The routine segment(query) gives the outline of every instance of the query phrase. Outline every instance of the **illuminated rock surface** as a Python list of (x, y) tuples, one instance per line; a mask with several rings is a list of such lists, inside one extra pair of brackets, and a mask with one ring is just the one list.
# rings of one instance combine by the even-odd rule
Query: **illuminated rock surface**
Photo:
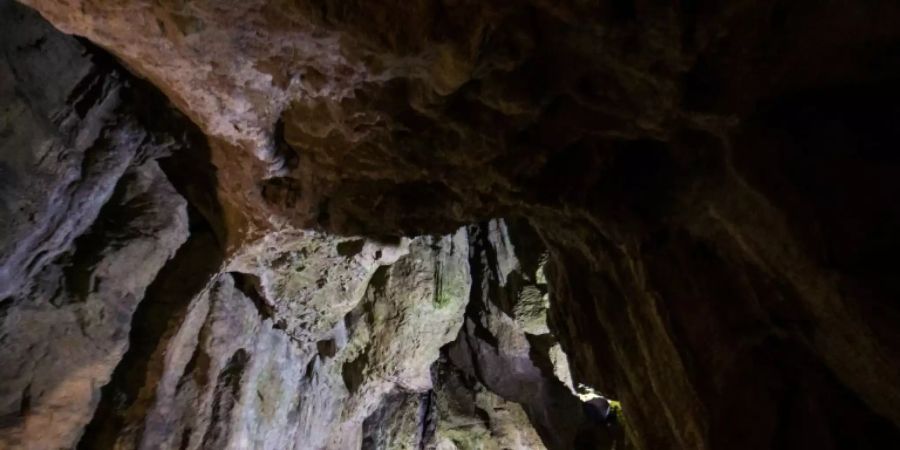
[[(0, 16), (0, 446), (15, 448), (336, 448), (623, 448), (624, 442), (637, 449), (879, 448), (900, 438), (900, 289), (897, 281), (900, 227), (900, 133), (900, 6), (887, 2), (826, 2), (454, 1), (250, 1), (26, 0), (23, 5), (1, 0)], [(622, 402), (622, 415), (605, 417), (569, 389), (583, 384)]]

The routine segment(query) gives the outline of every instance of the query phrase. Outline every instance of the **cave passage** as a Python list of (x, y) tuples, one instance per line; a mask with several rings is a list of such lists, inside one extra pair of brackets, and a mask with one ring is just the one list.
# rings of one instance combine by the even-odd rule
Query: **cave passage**
[(0, 442), (2, 449), (551, 450), (881, 449), (900, 441), (900, 152), (900, 5), (895, 2), (706, 2), (435, 0), (347, 2), (312, 0), (181, 1), (0, 0)]

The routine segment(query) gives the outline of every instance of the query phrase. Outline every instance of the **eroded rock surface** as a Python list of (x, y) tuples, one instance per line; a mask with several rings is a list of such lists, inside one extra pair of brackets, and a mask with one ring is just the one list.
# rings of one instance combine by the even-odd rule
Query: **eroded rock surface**
[(469, 228), (473, 245), (472, 266), (479, 282), (473, 290), (473, 296), (466, 313), (466, 322), (457, 340), (447, 348), (448, 361), (460, 372), (505, 400), (520, 405), (548, 449), (595, 448), (610, 448), (616, 430), (609, 429), (603, 421), (586, 415), (586, 407), (566, 382), (557, 376), (550, 351), (557, 343), (547, 328), (547, 287), (542, 276), (542, 261), (546, 256), (538, 238), (526, 224), (513, 224), (512, 234), (505, 222), (495, 220)]
[[(4, 207), (2, 338), (2, 448), (267, 449), (438, 448), (535, 448), (540, 442), (520, 407), (477, 385), (431, 374), (444, 346), (457, 339), (471, 295), (473, 276), (468, 229), (445, 235), (373, 239), (337, 236), (283, 226), (234, 246), (225, 208), (217, 203), (216, 171), (205, 158), (212, 157), (189, 123), (97, 50), (57, 32), (28, 10), (5, 1), (3, 7), (3, 133)], [(396, 399), (435, 399), (427, 414), (406, 415)], [(485, 422), (466, 404), (477, 405), (491, 416)], [(458, 418), (482, 420), (475, 431)]]
[[(100, 411), (81, 446), (88, 448), (204, 448), (339, 449), (360, 448), (364, 421), (391, 392), (426, 392), (432, 388), (430, 366), (438, 359), (440, 347), (456, 338), (469, 296), (468, 246), (465, 229), (444, 238), (419, 237), (398, 246), (353, 239), (338, 239), (311, 232), (290, 231), (267, 237), (224, 265), (224, 269), (187, 307), (184, 314), (163, 337), (144, 368), (158, 366), (159, 378), (146, 377), (138, 395), (127, 395), (134, 388), (125, 377), (104, 394), (118, 400)], [(258, 275), (259, 284), (249, 285), (245, 277)], [(306, 273), (327, 268), (330, 275)], [(343, 250), (352, 243), (355, 252)]]
[(530, 424), (527, 416), (520, 405), (503, 399), (481, 385), (473, 378), (466, 376), (441, 359), (436, 365), (434, 371), (435, 388), (427, 393), (395, 393), (385, 397), (381, 405), (364, 423), (363, 449), (418, 449), (443, 450), (482, 449), (486, 450), (513, 449), (545, 449), (541, 439)]
[(0, 6), (0, 39), (5, 58), (0, 66), (0, 97), (3, 103), (0, 154), (3, 173), (0, 262), (0, 290), (2, 294), (0, 374), (1, 445), (6, 448), (66, 448), (75, 446), (99, 399), (99, 390), (109, 379), (127, 347), (132, 315), (157, 273), (188, 237), (187, 205), (152, 158), (164, 155), (166, 138), (146, 130), (123, 99), (126, 88), (119, 73), (98, 63), (82, 45), (39, 20), (35, 12), (3, 2)]
[[(567, 353), (572, 386), (583, 383), (622, 401), (629, 444), (641, 449), (871, 448), (900, 439), (900, 343), (896, 253), (900, 253), (898, 157), (900, 6), (891, 2), (810, 2), (474, 1), (392, 2), (276, 1), (176, 1), (27, 0), (58, 28), (89, 38), (156, 86), (207, 135), (200, 152), (158, 163), (188, 206), (193, 246), (212, 255), (176, 303), (140, 302), (135, 318), (168, 310), (166, 323), (133, 326), (132, 348), (143, 349), (120, 364), (107, 391), (123, 385), (124, 402), (104, 393), (97, 413), (136, 410), (123, 424), (143, 423), (144, 412), (157, 407), (156, 380), (181, 376), (164, 365), (128, 363), (151, 356), (217, 318), (191, 306), (204, 302), (240, 322), (213, 364), (190, 371), (207, 374), (196, 387), (203, 410), (184, 445), (235, 445), (252, 435), (239, 420), (209, 420), (254, 409), (241, 390), (257, 382), (252, 368), (266, 360), (247, 347), (268, 335), (297, 344), (327, 393), (317, 410), (343, 432), (317, 427), (314, 441), (334, 448), (431, 442), (425, 436), (440, 436), (441, 423), (410, 422), (414, 409), (442, 396), (443, 385), (423, 375), (424, 356), (406, 370), (369, 359), (371, 350), (421, 352), (392, 344), (422, 330), (394, 324), (395, 335), (372, 331), (380, 321), (396, 317), (439, 317), (443, 310), (412, 310), (372, 283), (384, 277), (406, 291), (402, 252), (375, 257), (381, 244), (394, 249), (402, 237), (441, 236), (494, 217), (528, 221), (548, 250), (546, 264), (504, 257), (502, 232), (469, 230), (466, 262), (474, 287), (458, 340), (442, 351), (471, 407), (434, 406), (426, 411), (474, 411), (477, 433), (508, 436), (507, 442), (533, 442), (533, 437), (497, 431), (522, 419), (517, 411), (492, 422), (488, 404), (517, 403), (548, 449), (598, 437), (575, 421), (559, 424), (554, 410), (574, 406), (558, 351)], [(78, 242), (102, 231), (103, 211), (127, 172), (151, 178), (154, 161), (140, 130), (169, 124), (134, 122), (118, 110), (120, 81), (84, 56), (78, 41), (19, 25), (22, 9), (6, 9), (1, 19), (6, 66), (0, 68), (3, 221), (0, 286), (4, 325), (31, 299), (67, 298), (94, 278), (81, 269), (57, 298), (45, 288), (66, 267), (79, 267)], [(28, 416), (36, 399), (16, 381), (4, 396), (4, 417)], [(278, 234), (299, 228), (341, 235), (317, 250)], [(168, 251), (160, 246), (137, 277), (149, 283)], [(313, 256), (297, 277), (281, 271), (301, 261), (268, 244)], [(425, 355), (453, 337), (451, 320), (439, 328)], [(116, 326), (126, 333), (133, 304), (129, 304)], [(176, 240), (155, 226), (152, 236), (176, 247)], [(398, 373), (417, 381), (407, 384), (380, 377)], [(382, 419), (396, 432), (376, 433)], [(138, 297), (143, 281), (128, 286)]]

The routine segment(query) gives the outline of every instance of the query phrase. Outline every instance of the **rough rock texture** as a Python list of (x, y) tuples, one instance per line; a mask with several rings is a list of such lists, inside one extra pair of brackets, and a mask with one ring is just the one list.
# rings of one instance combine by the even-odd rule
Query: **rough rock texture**
[(74, 446), (97, 403), (100, 391), (127, 348), (131, 316), (156, 274), (188, 236), (186, 203), (150, 156), (161, 156), (163, 138), (146, 130), (123, 103), (125, 87), (117, 73), (101, 66), (78, 42), (55, 31), (32, 12), (5, 2), (0, 5), (0, 44), (5, 57), (0, 65), (0, 157), (2, 212), (0, 216), (0, 302), (0, 381), (0, 446), (7, 448), (62, 448)]
[(510, 234), (506, 222), (494, 220), (483, 224), (470, 227), (470, 234), (473, 241), (471, 265), (479, 283), (474, 287), (466, 315), (466, 322), (457, 340), (447, 348), (448, 359), (458, 370), (506, 400), (520, 404), (548, 449), (609, 448), (614, 430), (607, 430), (604, 422), (588, 416), (582, 402), (565, 382), (557, 377), (550, 352), (556, 342), (548, 330), (544, 297), (547, 287), (540, 275), (543, 248), (534, 232), (525, 224), (511, 224), (514, 231)]
[(335, 327), (334, 331), (316, 343), (318, 353), (309, 363), (305, 388), (307, 398), (301, 399), (301, 432), (305, 437), (298, 440), (298, 448), (327, 448), (331, 449), (360, 448), (364, 421), (379, 405), (385, 395), (393, 391), (421, 392), (431, 388), (430, 366), (438, 357), (439, 348), (456, 337), (462, 318), (462, 312), (468, 300), (469, 280), (465, 231), (461, 230), (454, 235), (439, 239), (417, 238), (410, 243), (410, 253), (392, 265), (383, 267), (375, 271), (362, 299)]
[[(204, 140), (148, 86), (133, 80), (101, 52), (56, 31), (27, 9), (2, 1), (3, 60), (0, 97), (3, 101), (2, 170), (3, 239), (0, 254), (4, 294), (0, 330), (4, 351), (0, 359), (2, 411), (0, 447), (38, 449), (317, 449), (474, 448), (538, 448), (540, 441), (521, 408), (478, 386), (431, 375), (444, 346), (458, 337), (475, 274), (470, 267), (469, 229), (461, 228), (449, 235), (372, 239), (336, 236), (283, 226), (235, 246), (226, 208), (218, 204), (218, 173)], [(428, 414), (402, 415), (396, 399), (428, 399)], [(485, 422), (467, 404), (490, 414)], [(458, 420), (479, 420), (477, 430)]]
[(380, 407), (364, 421), (364, 436), (361, 449), (493, 450), (508, 449), (526, 449), (545, 450), (544, 445), (532, 426), (521, 406), (504, 400), (442, 360), (435, 367), (435, 385), (433, 390), (426, 393), (397, 393), (387, 396)]
[(117, 183), (137, 155), (145, 133), (133, 123), (115, 123), (120, 116), (122, 84), (117, 75), (98, 66), (75, 40), (61, 35), (47, 24), (27, 19), (35, 13), (3, 2), (2, 49), (5, 57), (0, 72), (3, 103), (2, 117), (3, 231), (3, 247), (0, 298), (28, 289), (25, 283), (71, 245), (96, 219), (103, 205), (112, 195)]
[(483, 386), (474, 379), (448, 366), (439, 365), (437, 369), (438, 389), (434, 394), (435, 422), (431, 448), (438, 450), (497, 449), (529, 449), (542, 450), (546, 448), (539, 435), (530, 424), (527, 414), (521, 405), (504, 399)]
[(423, 448), (443, 450), (468, 449), (582, 449), (610, 448), (616, 431), (598, 417), (588, 418), (586, 406), (554, 374), (548, 348), (555, 341), (548, 331), (545, 296), (546, 286), (539, 274), (544, 250), (533, 231), (524, 224), (517, 224), (512, 236), (502, 219), (468, 227), (469, 245), (469, 264), (473, 285), (463, 327), (457, 338), (442, 350), (442, 357), (432, 368), (433, 389), (428, 394), (400, 392), (387, 396), (380, 407), (364, 423), (363, 448)]
[[(100, 410), (81, 445), (85, 448), (196, 448), (347, 449), (360, 447), (363, 421), (377, 408), (385, 395), (394, 391), (423, 392), (431, 388), (430, 366), (438, 357), (439, 348), (456, 337), (469, 293), (468, 250), (465, 229), (441, 239), (417, 238), (400, 248), (356, 240), (336, 239), (310, 232), (289, 231), (267, 237), (227, 263), (224, 270), (192, 301), (178, 322), (173, 321), (143, 367), (158, 367), (158, 377), (145, 377), (142, 386), (134, 386), (123, 376), (103, 396), (115, 401)], [(328, 268), (327, 282), (306, 272)], [(258, 285), (248, 284), (246, 278), (254, 272), (260, 275)], [(350, 242), (358, 252), (338, 254)], [(330, 306), (331, 315), (320, 312)], [(319, 269), (312, 264), (326, 262)], [(282, 262), (273, 265), (270, 257)], [(128, 370), (127, 361), (119, 370)]]
[[(126, 349), (131, 316), (154, 275), (186, 237), (187, 221), (183, 201), (165, 179), (159, 169), (152, 162), (125, 176), (133, 179), (123, 179), (121, 203), (107, 204), (99, 220), (120, 219), (107, 229), (92, 227), (90, 234), (81, 238), (104, 242), (107, 246), (93, 247), (82, 265), (66, 265), (61, 261), (47, 265), (36, 281), (56, 290), (32, 292), (22, 297), (14, 296), (5, 307), (2, 336), (4, 351), (0, 363), (0, 376), (3, 380), (4, 445), (23, 445), (35, 448), (56, 448), (72, 446), (88, 421), (99, 396), (99, 388), (106, 383)], [(73, 253), (62, 255), (77, 261), (82, 257), (75, 248)]]
[[(898, 157), (900, 6), (893, 2), (742, 0), (733, 2), (563, 1), (213, 1), (27, 0), (57, 27), (83, 36), (119, 57), (128, 68), (153, 83), (208, 135), (209, 156), (167, 171), (229, 255), (273, 232), (305, 227), (390, 242), (389, 237), (450, 233), (461, 226), (494, 217), (527, 218), (549, 250), (546, 268), (551, 329), (569, 357), (572, 379), (622, 401), (630, 444), (642, 449), (870, 448), (900, 439), (900, 290), (896, 281), (900, 228)], [(29, 285), (91, 225), (106, 197), (119, 176), (74, 192), (30, 188), (31, 178), (3, 175), (3, 192), (30, 192), (14, 201), (4, 194), (4, 228), (0, 298), (9, 314)], [(485, 328), (498, 342), (469, 339), (465, 371), (485, 365), (522, 364), (524, 374), (553, 374), (553, 369), (520, 359), (522, 349), (553, 349), (551, 345), (506, 336), (506, 328), (537, 334), (544, 330), (529, 320), (535, 301), (523, 302), (519, 312), (499, 299), (476, 296), (482, 304), (469, 307), (463, 336)], [(26, 142), (30, 152), (3, 151), (5, 174), (41, 160), (44, 126), (63, 127), (68, 116), (43, 113), (43, 119), (2, 132), (3, 142)], [(73, 63), (52, 80), (79, 87), (78, 52), (66, 53), (51, 39), (16, 48)], [(9, 91), (3, 82), (4, 111), (44, 110), (27, 89)], [(91, 146), (95, 122), (74, 125), (86, 137), (65, 143), (78, 153)], [(85, 105), (64, 86), (49, 104)], [(238, 411), (239, 400), (225, 390), (212, 405)], [(290, 336), (303, 336), (302, 325), (332, 322), (292, 317)], [(32, 404), (21, 394), (4, 394), (4, 408)], [(125, 122), (101, 136), (112, 140), (132, 136)], [(72, 171), (64, 161), (45, 168), (58, 181)], [(231, 354), (222, 369), (252, 364), (252, 357)], [(4, 52), (25, 74), (29, 59), (9, 56), (11, 39), (3, 39)], [(101, 171), (124, 173), (129, 163), (110, 159)], [(226, 386), (243, 386), (228, 370), (214, 374)], [(38, 93), (54, 93), (56, 83), (39, 83)], [(237, 277), (235, 285), (257, 286), (253, 277)], [(72, 214), (65, 203), (92, 200)], [(490, 390), (500, 389), (483, 375), (476, 381)], [(539, 433), (542, 422), (523, 405)], [(352, 440), (367, 433), (341, 434)]]
[(359, 238), (337, 239), (307, 231), (291, 230), (267, 235), (258, 241), (247, 245), (228, 263), (227, 271), (238, 273), (246, 292), (257, 297), (256, 302), (263, 315), (275, 317), (278, 326), (299, 342), (305, 344), (316, 339), (332, 329), (336, 323), (360, 302), (376, 269), (383, 265), (390, 265), (409, 250), (405, 239), (394, 245), (379, 244)]
[(454, 341), (442, 349), (440, 359), (432, 367), (431, 390), (423, 394), (421, 389), (404, 388), (385, 397), (381, 405), (363, 423), (362, 449), (387, 448), (454, 450), (497, 449), (587, 449), (612, 448), (615, 442), (625, 445), (621, 431), (596, 410), (585, 404), (555, 375), (550, 350), (555, 341), (548, 332), (546, 308), (542, 293), (547, 290), (540, 273), (544, 250), (533, 231), (525, 223), (514, 224), (512, 234), (503, 220), (493, 220), (467, 228), (469, 240), (468, 262), (473, 284), (462, 330)]

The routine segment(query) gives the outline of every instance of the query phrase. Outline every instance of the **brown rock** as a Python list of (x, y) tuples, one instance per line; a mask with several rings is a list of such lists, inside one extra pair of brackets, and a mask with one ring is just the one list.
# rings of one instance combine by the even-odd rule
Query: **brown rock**
[[(900, 344), (896, 254), (900, 251), (900, 220), (897, 145), (900, 7), (890, 2), (604, 2), (544, 1), (282, 2), (27, 0), (56, 26), (94, 41), (152, 83), (206, 132), (217, 177), (199, 191), (218, 194), (219, 213), (188, 197), (233, 254), (265, 237), (296, 227), (375, 239), (445, 233), (488, 218), (528, 219), (548, 249), (549, 326), (570, 359), (573, 379), (622, 401), (629, 440), (636, 448), (876, 448), (900, 435)], [(22, 204), (4, 200), (4, 212), (15, 211), (3, 249), (0, 290), (16, 298), (89, 227), (128, 163), (119, 153), (107, 163), (87, 166), (90, 206), (62, 218), (73, 207), (52, 207), (52, 183)], [(66, 54), (68, 70), (8, 101), (14, 117), (32, 107), (50, 122), (22, 120), (3, 149), (25, 145), (15, 164), (30, 167), (49, 134), (92, 137), (64, 143), (76, 160), (87, 151), (99, 124), (83, 120), (69, 101), (88, 67), (67, 44), (48, 39), (39, 55)], [(491, 344), (473, 353), (478, 364), (497, 370), (501, 361), (525, 348), (516, 332), (541, 329), (516, 319), (533, 315), (532, 301), (517, 309), (495, 298), (481, 318), (467, 317), (466, 333), (487, 328), (509, 347), (492, 354)], [(242, 385), (236, 374), (254, 359), (233, 352), (222, 357), (214, 406), (235, 408), (227, 388)], [(15, 65), (0, 80), (37, 72), (27, 59), (6, 58)], [(43, 171), (56, 181), (76, 173), (79, 165), (63, 162)], [(35, 183), (5, 176), (11, 192), (28, 192)], [(365, 427), (358, 422), (340, 445), (357, 445)], [(39, 41), (28, 40), (13, 55), (33, 53)], [(117, 125), (102, 137), (135, 137)], [(478, 383), (510, 399), (484, 377)], [(0, 97), (15, 97), (3, 83)]]

